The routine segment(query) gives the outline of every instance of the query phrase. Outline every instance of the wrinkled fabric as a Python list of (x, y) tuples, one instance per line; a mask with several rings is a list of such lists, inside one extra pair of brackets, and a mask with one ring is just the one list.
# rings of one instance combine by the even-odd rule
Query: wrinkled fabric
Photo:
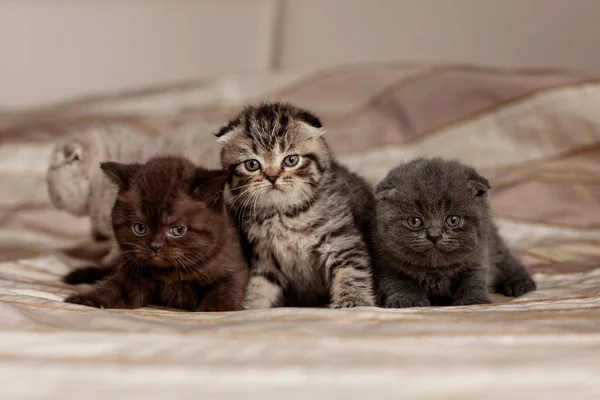
[[(280, 74), (234, 77), (81, 99), (29, 110), (0, 111), (0, 399), (60, 398), (197, 399), (201, 394), (225, 399), (242, 398), (485, 398), (600, 398), (600, 111), (600, 81), (592, 76), (556, 70), (507, 70), (450, 65), (384, 63), (323, 70), (307, 74)], [(154, 135), (198, 134), (198, 140), (206, 142), (206, 166), (217, 166), (219, 148), (211, 134), (246, 103), (279, 98), (314, 110), (321, 118), (327, 131), (325, 136), (340, 160), (375, 184), (396, 164), (419, 155), (439, 155), (471, 163), (490, 179), (492, 207), (502, 234), (534, 275), (540, 289), (515, 300), (496, 295), (494, 305), (396, 310), (371, 308), (351, 310), (285, 309), (206, 314), (151, 308), (135, 310), (101, 310), (61, 303), (65, 296), (77, 289), (60, 283), (60, 276), (81, 263), (68, 249), (87, 247), (89, 221), (53, 209), (46, 194), (45, 173), (52, 144), (73, 128), (91, 121), (126, 124)]]

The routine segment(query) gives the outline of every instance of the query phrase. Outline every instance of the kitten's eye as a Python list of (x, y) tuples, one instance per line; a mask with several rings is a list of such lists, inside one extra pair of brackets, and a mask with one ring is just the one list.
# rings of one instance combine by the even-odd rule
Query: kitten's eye
[(144, 236), (147, 232), (145, 225), (141, 223), (136, 223), (132, 225), (132, 229), (135, 235), (136, 234), (138, 236)]
[(407, 223), (410, 228), (418, 228), (422, 225), (422, 221), (420, 218), (416, 217), (412, 217), (407, 220)]
[(299, 163), (300, 157), (299, 155), (288, 155), (283, 161), (283, 166), (286, 167), (293, 167), (297, 165)]
[(251, 172), (257, 171), (261, 166), (259, 162), (257, 160), (253, 159), (252, 159), (244, 162), (244, 165), (247, 170)]
[(446, 224), (450, 227), (457, 227), (461, 222), (461, 218), (457, 216), (448, 216), (446, 219)]
[(184, 226), (175, 226), (177, 227), (172, 227), (169, 229), (169, 233), (171, 236), (178, 237), (183, 235), (187, 230), (188, 229)]

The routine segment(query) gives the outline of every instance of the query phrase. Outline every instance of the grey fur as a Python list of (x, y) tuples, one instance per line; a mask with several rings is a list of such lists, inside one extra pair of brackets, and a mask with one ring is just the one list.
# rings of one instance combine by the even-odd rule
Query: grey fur
[[(227, 204), (244, 237), (246, 254), (251, 265), (251, 278), (246, 301), (246, 308), (267, 308), (279, 306), (318, 306), (328, 304), (336, 308), (344, 307), (371, 306), (375, 304), (368, 246), (374, 201), (372, 190), (364, 180), (337, 164), (321, 135), (324, 131), (318, 118), (308, 111), (287, 104), (271, 103), (245, 109), (216, 135), (224, 145), (221, 154), (222, 166), (230, 171), (226, 194)], [(300, 160), (295, 167), (283, 167), (283, 160), (289, 155), (300, 155)], [(252, 159), (259, 160), (261, 168), (253, 172), (245, 166), (245, 162)], [(269, 175), (274, 183), (267, 180)]]
[[(376, 188), (376, 226), (374, 230), (376, 277), (380, 300), (385, 307), (392, 308), (437, 305), (461, 305), (489, 303), (488, 289), (510, 296), (519, 296), (535, 289), (536, 285), (524, 267), (505, 245), (492, 220), (487, 195), (490, 183), (472, 168), (458, 162), (435, 158), (431, 159), (418, 159), (393, 169)], [(457, 221), (452, 216), (461, 217), (460, 222), (455, 228), (449, 227)], [(416, 227), (415, 216), (421, 220), (421, 226)]]

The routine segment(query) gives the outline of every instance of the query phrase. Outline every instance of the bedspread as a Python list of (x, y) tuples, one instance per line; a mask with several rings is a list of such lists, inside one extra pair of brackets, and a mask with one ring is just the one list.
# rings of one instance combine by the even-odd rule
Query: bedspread
[[(84, 98), (30, 110), (0, 110), (0, 399), (133, 399), (264, 398), (458, 398), (462, 399), (499, 398), (600, 398), (600, 80), (587, 74), (552, 70), (505, 70), (470, 66), (409, 63), (384, 63), (326, 69), (312, 72), (236, 76)], [(313, 109), (324, 121), (327, 139), (340, 161), (375, 184), (394, 166), (419, 154), (458, 158), (477, 167), (492, 182), (491, 202), (501, 232), (538, 281), (538, 290), (515, 300), (495, 295), (493, 305), (395, 310), (371, 308), (344, 310), (286, 308), (228, 313), (190, 313), (154, 308), (134, 310), (103, 310), (65, 304), (60, 301), (75, 289), (61, 283), (60, 276), (81, 262), (76, 249), (88, 248), (89, 221), (52, 209), (46, 192), (45, 172), (52, 143), (70, 131), (94, 126), (128, 126), (155, 135), (195, 134), (205, 143), (205, 165), (218, 166), (218, 147), (211, 133), (247, 103), (268, 99), (286, 100)]]

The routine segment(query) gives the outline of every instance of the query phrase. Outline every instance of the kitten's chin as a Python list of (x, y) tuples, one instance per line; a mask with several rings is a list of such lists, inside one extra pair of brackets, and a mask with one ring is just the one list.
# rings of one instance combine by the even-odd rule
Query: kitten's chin
[(284, 185), (277, 185), (265, 191), (262, 195), (258, 205), (264, 209), (269, 210), (288, 211), (296, 209), (303, 208), (307, 202), (313, 201), (311, 197), (307, 196), (307, 192), (297, 187), (292, 187)]
[(172, 263), (162, 257), (154, 257), (149, 260), (150, 264), (155, 267), (160, 268), (164, 268), (172, 266)]
[(432, 246), (426, 249), (421, 248), (415, 249), (408, 248), (404, 251), (400, 252), (402, 259), (407, 262), (414, 265), (426, 266), (429, 268), (443, 268), (463, 261), (464, 257), (456, 253), (446, 252), (438, 248)]
[(433, 247), (433, 248), (424, 254), (429, 264), (433, 267), (444, 267), (457, 264), (463, 262), (466, 258), (463, 254), (453, 251), (446, 251), (437, 247)]
[(144, 254), (142, 255), (138, 255), (138, 258), (146, 263), (151, 266), (157, 268), (165, 268), (169, 267), (173, 265), (173, 263), (169, 261), (166, 257), (159, 255), (148, 254)]

